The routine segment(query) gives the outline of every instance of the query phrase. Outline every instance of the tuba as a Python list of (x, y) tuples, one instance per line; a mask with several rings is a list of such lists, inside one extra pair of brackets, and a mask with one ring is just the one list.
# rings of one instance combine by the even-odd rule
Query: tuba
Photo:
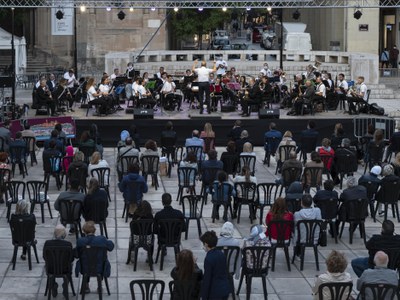
[(314, 70), (313, 71), (319, 70), (317, 69), (323, 64), (319, 61), (317, 59), (314, 63), (313, 68)]

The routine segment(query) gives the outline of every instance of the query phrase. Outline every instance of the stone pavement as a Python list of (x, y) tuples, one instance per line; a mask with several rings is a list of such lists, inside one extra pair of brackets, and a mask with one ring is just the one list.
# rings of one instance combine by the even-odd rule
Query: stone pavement
[[(46, 217), (44, 225), (40, 221), (40, 211), (36, 207), (35, 212), (38, 222), (36, 229), (36, 234), (40, 263), (33, 262), (33, 269), (29, 272), (27, 261), (21, 261), (18, 254), (16, 268), (13, 272), (11, 262), (13, 248), (10, 231), (6, 218), (6, 208), (4, 204), (0, 205), (0, 299), (45, 299), (44, 294), (46, 279), (42, 250), (45, 241), (52, 238), (53, 228), (59, 221), (58, 213), (53, 209), (53, 204), (59, 193), (53, 177), (50, 181), (49, 192), (54, 219), (50, 219), (49, 212), (45, 210)], [(150, 271), (148, 266), (145, 262), (146, 256), (144, 251), (140, 249), (137, 271), (133, 272), (133, 264), (126, 265), (129, 233), (129, 228), (122, 218), (123, 198), (117, 187), (117, 178), (114, 166), (117, 152), (116, 148), (105, 148), (104, 157), (108, 162), (112, 170), (110, 191), (112, 200), (110, 204), (107, 224), (109, 237), (115, 244), (115, 249), (108, 256), (111, 263), (111, 276), (109, 280), (111, 296), (104, 295), (104, 299), (130, 299), (129, 282), (134, 279), (160, 279), (165, 281), (167, 286), (171, 279), (170, 272), (174, 265), (174, 259), (171, 249), (165, 258), (164, 271), (159, 271), (159, 264), (154, 264), (154, 271)], [(312, 299), (311, 290), (316, 275), (326, 270), (324, 260), (333, 248), (344, 252), (349, 262), (355, 257), (368, 255), (357, 231), (352, 245), (349, 244), (348, 231), (346, 227), (342, 238), (337, 245), (329, 236), (327, 247), (319, 247), (320, 272), (316, 271), (312, 249), (306, 251), (304, 271), (300, 271), (298, 262), (292, 265), (291, 273), (287, 269), (283, 251), (278, 249), (275, 272), (269, 272), (267, 284), (269, 299), (279, 299), (283, 300), (298, 299)], [(161, 195), (165, 192), (171, 193), (175, 200), (177, 193), (177, 173), (174, 167), (171, 178), (159, 176), (160, 188), (156, 191), (151, 185), (144, 199), (150, 202), (155, 213), (161, 209)], [(196, 257), (199, 267), (203, 268), (205, 253), (199, 240), (195, 222), (191, 221), (188, 240), (182, 239), (182, 248), (191, 249)], [(262, 164), (264, 150), (260, 147), (256, 147), (257, 159), (256, 175), (259, 183), (264, 182), (270, 182), (277, 178), (274, 174), (276, 164), (273, 158), (270, 168)], [(210, 201), (204, 208), (201, 224), (203, 233), (207, 230), (214, 230), (218, 233), (224, 221), (211, 222), (211, 206)], [(247, 217), (248, 209), (243, 207), (241, 224), (234, 220), (235, 236), (240, 239), (248, 236), (251, 224)], [(41, 157), (42, 149), (37, 154), (39, 164), (32, 167), (28, 163), (28, 171), (29, 175), (25, 180), (39, 180), (43, 177)], [(366, 223), (367, 240), (372, 234), (380, 232), (382, 217), (375, 224), (369, 217)], [(253, 279), (251, 299), (263, 299), (261, 281), (258, 277)], [(81, 278), (73, 278), (75, 290), (79, 289)], [(240, 299), (245, 299), (245, 284), (241, 288)], [(87, 295), (86, 299), (97, 299), (97, 294), (93, 293)], [(96, 290), (96, 282), (92, 279), (90, 286), (92, 291)], [(75, 235), (70, 235), (66, 238), (75, 244)], [(360, 165), (357, 177), (361, 175), (363, 169)], [(178, 202), (174, 200), (173, 207), (179, 208)], [(348, 271), (356, 278), (349, 264)], [(167, 287), (165, 299), (169, 299), (169, 292)], [(22, 176), (16, 174), (15, 179), (22, 180)], [(225, 150), (221, 147), (217, 149), (220, 154)], [(200, 181), (195, 189), (200, 192)], [(235, 287), (238, 287), (238, 280), (235, 280)], [(59, 295), (56, 299), (62, 299), (63, 295)], [(58, 291), (61, 293), (61, 283)]]

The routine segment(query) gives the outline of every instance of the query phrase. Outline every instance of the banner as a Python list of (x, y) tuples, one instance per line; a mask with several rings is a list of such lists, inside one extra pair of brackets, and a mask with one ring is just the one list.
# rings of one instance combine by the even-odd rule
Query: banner
[[(53, 6), (51, 9), (51, 34), (57, 36), (74, 35), (74, 1), (68, 0), (62, 1), (53, 1)], [(57, 11), (61, 11), (63, 14), (63, 18), (59, 20), (56, 16)]]

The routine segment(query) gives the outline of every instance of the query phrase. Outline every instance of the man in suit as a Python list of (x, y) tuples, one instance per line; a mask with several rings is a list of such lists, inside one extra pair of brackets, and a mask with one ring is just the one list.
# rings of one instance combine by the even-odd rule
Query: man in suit
[(47, 86), (50, 91), (50, 92), (54, 92), (56, 89), (56, 85), (57, 85), (55, 76), (54, 74), (50, 74), (49, 79), (46, 83)]
[(204, 275), (202, 283), (201, 292), (201, 299), (208, 300), (215, 299), (219, 299), (223, 300), (227, 299), (230, 292), (230, 287), (226, 265), (226, 259), (222, 251), (216, 250), (215, 248), (218, 242), (218, 238), (214, 231), (206, 231), (200, 238), (201, 242), (203, 243), (203, 247), (207, 254), (204, 260)]
[(366, 243), (366, 248), (368, 249), (369, 257), (357, 257), (351, 261), (351, 265), (355, 274), (360, 278), (363, 272), (369, 268), (374, 268), (374, 257), (378, 250), (383, 250), (393, 248), (400, 248), (400, 235), (395, 235), (395, 227), (394, 223), (390, 220), (386, 220), (382, 222), (381, 234), (374, 234)]
[(262, 92), (259, 85), (255, 83), (255, 79), (251, 77), (249, 80), (249, 87), (250, 88), (245, 91), (245, 95), (242, 100), (241, 102), (242, 110), (242, 115), (240, 116), (250, 116), (251, 109), (251, 105), (259, 105), (262, 96)]
[[(372, 269), (365, 270), (357, 282), (357, 290), (361, 290), (363, 285), (371, 283), (372, 284), (377, 283), (388, 284), (392, 285), (397, 288), (398, 284), (397, 272), (394, 270), (388, 269), (387, 264), (388, 266), (389, 259), (388, 255), (382, 251), (377, 251), (374, 257), (374, 262), (376, 268)], [(366, 290), (365, 300), (373, 300), (377, 299), (373, 295), (371, 290)], [(388, 291), (383, 299), (378, 300), (386, 300), (393, 299), (393, 295)]]
[[(223, 165), (222, 161), (218, 160), (217, 159), (217, 151), (213, 150), (210, 150), (208, 153), (208, 160), (203, 161), (201, 165), (201, 168), (204, 169), (210, 168), (214, 168), (222, 170), (223, 169)], [(204, 171), (202, 174), (202, 181), (204, 181), (204, 179), (207, 183), (209, 179), (205, 178), (206, 174)]]
[(55, 109), (56, 105), (55, 101), (52, 97), (51, 93), (46, 84), (46, 80), (41, 80), (40, 82), (40, 86), (37, 88), (36, 93), (37, 100), (39, 104), (48, 106), (50, 110), (52, 116), (57, 116), (59, 115), (55, 113)]
[(315, 93), (315, 89), (310, 80), (307, 80), (305, 83), (306, 89), (303, 94), (301, 91), (301, 86), (298, 87), (298, 93), (293, 105), (294, 107), (295, 115), (301, 115), (302, 107), (305, 104), (309, 104), (311, 103)]
[(335, 199), (338, 200), (338, 193), (332, 189), (334, 189), (334, 182), (331, 180), (326, 180), (324, 183), (324, 190), (318, 190), (313, 199), (314, 203), (314, 204), (318, 205), (318, 202), (326, 201), (331, 199)]
[[(46, 269), (52, 270), (51, 263), (49, 266), (50, 261), (47, 261), (52, 257), (47, 257), (46, 252), (50, 247), (56, 247), (60, 249), (70, 250), (72, 252), (73, 248), (71, 242), (65, 240), (66, 235), (67, 235), (65, 227), (60, 224), (55, 227), (53, 239), (46, 241), (43, 248), (43, 258), (46, 263)], [(66, 298), (68, 297), (68, 285), (69, 281), (64, 279), (62, 287), (63, 289), (62, 295)], [(70, 269), (72, 272), (72, 263), (74, 259), (74, 255), (71, 255), (71, 261), (63, 261), (63, 269)], [(58, 285), (55, 281), (51, 292), (53, 297), (57, 297), (58, 291)]]

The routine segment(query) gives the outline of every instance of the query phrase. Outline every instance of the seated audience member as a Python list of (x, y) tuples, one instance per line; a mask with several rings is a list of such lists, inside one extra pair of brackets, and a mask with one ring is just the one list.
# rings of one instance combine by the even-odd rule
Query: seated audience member
[[(229, 181), (228, 182), (228, 177), (226, 173), (223, 171), (219, 171), (216, 179), (213, 183), (212, 188), (212, 202), (220, 201), (229, 202), (231, 201), (231, 197), (233, 197), (236, 195), (234, 190)], [(219, 220), (219, 205), (217, 205), (215, 213), (216, 213), (215, 218)], [(227, 221), (227, 211), (224, 211), (224, 215), (223, 217), (224, 221)], [(221, 193), (221, 189), (223, 189), (222, 194)]]
[(251, 141), (249, 137), (249, 134), (247, 130), (242, 130), (241, 132), (240, 139), (239, 139), (235, 141), (236, 147), (236, 152), (239, 153), (243, 152), (243, 148), (244, 144), (248, 142), (251, 143)]
[[(345, 272), (347, 267), (348, 262), (347, 261), (344, 254), (333, 249), (326, 259), (327, 272), (318, 276), (313, 287), (312, 288), (312, 292), (314, 296), (314, 300), (319, 300), (320, 298), (318, 291), (320, 285), (325, 283), (346, 282), (352, 282), (351, 275), (347, 272)], [(331, 299), (331, 294), (329, 289), (323, 289), (323, 299)], [(343, 297), (339, 300), (347, 300), (347, 297)], [(343, 295), (347, 295), (346, 291)]]
[[(223, 163), (219, 160), (217, 160), (217, 151), (213, 150), (210, 150), (208, 153), (208, 160), (204, 160), (201, 165), (201, 169), (203, 170), (209, 168), (216, 168), (222, 170), (223, 168)], [(206, 179), (207, 182), (207, 178), (204, 178), (205, 174), (203, 171), (202, 178), (203, 182)]]
[(233, 237), (234, 233), (234, 227), (232, 223), (230, 222), (225, 222), (221, 228), (220, 233), (220, 235), (218, 239), (217, 247), (221, 246), (236, 246), (240, 247), (241, 243), (241, 241), (240, 240)]
[(117, 144), (117, 148), (119, 148), (125, 146), (125, 142), (128, 137), (130, 137), (130, 135), (129, 131), (125, 130), (122, 130), (120, 134), (120, 139)]
[(192, 132), (192, 136), (191, 138), (187, 138), (185, 142), (185, 147), (192, 146), (200, 146), (204, 148), (204, 140), (200, 138), (200, 134), (198, 130), (193, 130)]
[[(271, 221), (294, 221), (294, 217), (292, 213), (288, 211), (286, 202), (284, 198), (278, 197), (275, 201), (267, 215), (265, 221), (266, 227), (270, 227), (271, 233), (270, 239), (272, 243), (276, 242), (278, 238), (278, 231), (276, 226), (272, 226)], [(285, 234), (285, 240), (289, 241), (292, 234), (293, 228), (289, 227)], [(268, 229), (265, 234), (268, 236)]]
[[(244, 241), (243, 248), (248, 247), (270, 247), (271, 245), (269, 238), (265, 235), (265, 230), (262, 225), (252, 225), (250, 229), (250, 235), (249, 237), (244, 239)], [(251, 252), (246, 252), (246, 254), (243, 254), (243, 259), (247, 260), (244, 262), (249, 269), (253, 269), (253, 261)], [(267, 266), (269, 258), (269, 251), (266, 251), (264, 255), (263, 261), (262, 264), (263, 267)]]
[(133, 214), (132, 219), (133, 220), (149, 219), (153, 219), (153, 210), (150, 203), (148, 201), (144, 200), (142, 200)]
[(384, 196), (384, 192), (382, 187), (385, 183), (398, 181), (400, 179), (398, 176), (394, 175), (394, 169), (392, 165), (385, 165), (383, 168), (382, 173), (383, 177), (380, 182), (381, 186), (381, 187), (376, 194), (375, 198), (376, 200), (379, 204), (377, 208), (377, 210), (380, 216), (384, 215), (384, 210), (383, 212), (382, 206), (385, 201)]
[[(51, 246), (51, 248), (55, 247), (65, 249), (70, 249), (72, 252), (72, 245), (70, 241), (66, 241), (65, 239), (67, 235), (66, 229), (63, 225), (59, 224), (54, 229), (53, 239), (46, 241), (43, 248), (43, 257), (46, 261), (46, 252)], [(69, 281), (64, 277), (62, 286), (63, 290), (62, 294), (67, 300), (68, 296), (68, 285)], [(63, 261), (64, 270), (70, 268), (72, 271), (72, 263), (75, 257), (71, 256), (71, 261)], [(58, 286), (57, 282), (54, 282), (52, 291), (51, 292), (53, 297), (56, 297), (58, 293)], [(54, 270), (51, 264), (49, 265), (50, 270)], [(51, 263), (51, 257), (49, 257)]]
[[(143, 198), (143, 193), (147, 193), (148, 189), (147, 183), (145, 181), (143, 176), (139, 175), (140, 169), (139, 165), (137, 163), (128, 165), (128, 174), (123, 176), (122, 181), (118, 185), (119, 189), (123, 194), (124, 202), (129, 204), (129, 209), (128, 213), (132, 215), (135, 211)], [(133, 190), (131, 186), (131, 182), (136, 182), (140, 184), (136, 190)]]
[(77, 168), (81, 168), (86, 170), (86, 172), (83, 172), (86, 174), (86, 178), (88, 174), (87, 173), (88, 166), (87, 165), (84, 161), (84, 153), (80, 151), (77, 151), (74, 155), (71, 164), (69, 165), (68, 172), (68, 177), (70, 181), (71, 179), (71, 170)]
[[(302, 170), (303, 166), (301, 162), (297, 159), (297, 155), (295, 151), (291, 151), (289, 154), (289, 159), (284, 161), (281, 169), (281, 173), (283, 174), (285, 170), (292, 169), (290, 168), (295, 168), (301, 170)], [(274, 181), (278, 184), (286, 184), (284, 183), (284, 179), (283, 177), (279, 179), (277, 179)]]
[(240, 156), (246, 155), (255, 156), (256, 156), (255, 152), (253, 151), (253, 147), (251, 143), (250, 142), (246, 142), (243, 146), (243, 150), (240, 154)]
[[(375, 268), (371, 269), (365, 270), (361, 276), (357, 281), (357, 290), (361, 290), (363, 285), (371, 283), (374, 284), (380, 283), (383, 284), (388, 284), (397, 287), (398, 285), (398, 277), (396, 271), (388, 268), (389, 258), (387, 254), (383, 251), (379, 251), (374, 255), (374, 260)], [(366, 290), (365, 300), (374, 300), (377, 298), (373, 295), (371, 290)], [(384, 299), (378, 299), (381, 300), (385, 300), (394, 299), (392, 293), (389, 292), (385, 294)]]
[(334, 131), (331, 137), (331, 146), (335, 152), (337, 148), (340, 147), (342, 142), (343, 138), (345, 138), (345, 132), (342, 124), (341, 123), (337, 123), (335, 126)]
[(177, 254), (176, 265), (172, 270), (170, 275), (175, 282), (175, 284), (180, 284), (184, 286), (188, 285), (192, 285), (193, 289), (189, 299), (184, 297), (186, 296), (179, 293), (184, 289), (177, 289), (175, 285), (172, 293), (174, 299), (183, 299), (192, 300), (199, 299), (201, 286), (201, 282), (203, 278), (203, 272), (198, 266), (191, 250), (185, 249)]
[(251, 176), (250, 168), (247, 166), (243, 166), (241, 170), (241, 173), (233, 178), (231, 175), (230, 179), (234, 182), (233, 183), (249, 182), (257, 184), (257, 179), (255, 176)]
[(223, 164), (223, 170), (228, 174), (233, 174), (236, 172), (239, 161), (238, 154), (237, 156), (235, 142), (231, 141), (229, 141), (227, 145), (226, 151), (221, 154), (220, 160)]
[(393, 248), (400, 248), (400, 235), (395, 234), (395, 227), (394, 223), (390, 220), (385, 220), (382, 224), (381, 233), (372, 235), (372, 237), (366, 242), (365, 246), (368, 251), (369, 255), (368, 257), (358, 257), (352, 260), (351, 263), (353, 270), (358, 277), (361, 277), (364, 271), (370, 268), (374, 268), (374, 257), (377, 251), (382, 250)]
[(277, 150), (275, 157), (276, 161), (278, 161), (281, 159), (282, 159), (283, 162), (285, 158), (280, 158), (281, 153), (280, 152), (280, 147), (283, 146), (296, 146), (296, 142), (293, 140), (291, 131), (286, 131), (283, 136), (282, 139), (279, 144)]
[(212, 149), (213, 151), (215, 148), (214, 142), (215, 136), (215, 132), (213, 131), (212, 124), (207, 122), (204, 126), (204, 130), (202, 132), (201, 130), (200, 137), (201, 139), (206, 140), (208, 137), (210, 140), (209, 149), (206, 149), (206, 142), (204, 145), (204, 151), (206, 152)]
[[(312, 153), (311, 151), (311, 161), (307, 162), (305, 165), (305, 169), (310, 168), (321, 168), (321, 169), (317, 174), (317, 180), (316, 182), (318, 186), (321, 186), (322, 182), (322, 174), (324, 166), (324, 165), (318, 152), (313, 151)], [(308, 171), (303, 173), (303, 177), (302, 179), (304, 187), (307, 193), (309, 191), (312, 181), (311, 175)]]
[[(11, 180), (12, 173), (11, 172), (12, 168), (10, 164), (9, 163), (8, 158), (9, 156), (7, 152), (0, 152), (0, 169), (6, 169), (10, 170), (10, 177), (6, 174), (4, 174), (4, 178), (3, 179), (4, 181), (8, 181)], [(4, 200), (3, 195), (6, 191), (6, 190), (5, 186), (0, 186), (0, 203), (4, 203)]]
[(100, 152), (101, 156), (103, 156), (103, 148), (102, 142), (101, 135), (96, 124), (94, 123), (92, 123), (90, 127), (89, 133), (90, 137), (94, 142), (96, 151)]
[(62, 154), (64, 151), (64, 145), (62, 141), (58, 138), (58, 131), (54, 129), (51, 132), (50, 138), (44, 142), (44, 149), (46, 149), (50, 147), (50, 143), (52, 140), (55, 141), (56, 145), (56, 147)]
[[(88, 172), (91, 177), (91, 171), (96, 169), (103, 168), (109, 168), (109, 166), (108, 162), (104, 159), (101, 158), (101, 156), (100, 152), (97, 152), (97, 151), (93, 153), (90, 159), (90, 164), (89, 162), (88, 171)], [(104, 178), (104, 180), (107, 184), (108, 181), (108, 178)], [(99, 178), (96, 179), (100, 180)]]
[(137, 126), (133, 124), (129, 127), (129, 133), (133, 140), (136, 148), (140, 153), (140, 134), (138, 132)]
[(106, 209), (104, 214), (106, 218), (108, 215), (108, 210), (107, 210), (109, 203), (108, 199), (107, 192), (99, 187), (99, 183), (96, 178), (92, 177), (89, 182), (88, 190), (86, 195), (83, 201), (83, 211), (82, 213), (85, 220), (86, 221), (96, 220), (96, 216), (98, 203), (102, 202)]
[(293, 181), (289, 186), (285, 192), (285, 198), (288, 203), (288, 207), (289, 211), (294, 212), (295, 212), (296, 208), (296, 206), (293, 207), (294, 204), (293, 201), (300, 201), (300, 202), (297, 202), (301, 204), (301, 201), (301, 200), (304, 194), (304, 189), (302, 183), (299, 181)]
[(241, 120), (236, 120), (233, 127), (228, 134), (228, 138), (232, 141), (235, 142), (241, 138), (241, 134), (243, 130), (242, 125), (242, 124)]
[(10, 125), (10, 120), (8, 119), (6, 119), (3, 124), (1, 128), (0, 126), (0, 137), (4, 139), (3, 151), (8, 152), (9, 152), (9, 144), (11, 140), (11, 134), (9, 129)]
[(177, 141), (177, 134), (173, 127), (173, 123), (170, 121), (168, 121), (165, 126), (165, 131), (164, 129), (161, 133), (161, 147), (164, 148), (172, 146), (175, 146)]
[[(346, 158), (346, 162), (350, 161), (349, 162), (348, 170), (349, 169), (357, 170), (358, 166), (358, 164), (356, 150), (350, 146), (350, 139), (346, 138), (343, 138), (342, 141), (341, 146), (336, 149), (332, 167), (331, 170), (331, 175), (335, 183), (335, 184), (339, 184), (340, 182), (338, 171), (340, 171), (338, 169), (341, 159), (347, 157), (348, 155), (349, 159), (349, 160)], [(348, 175), (352, 175), (352, 173), (350, 174), (346, 174)]]
[(89, 131), (85, 131), (83, 132), (82, 132), (79, 144), (79, 148), (82, 147), (90, 147), (95, 148), (95, 142), (90, 136), (90, 135)]
[(139, 152), (135, 147), (133, 143), (133, 141), (131, 137), (127, 137), (125, 141), (125, 145), (120, 147), (118, 151), (117, 158), (117, 171), (119, 176), (119, 180), (123, 179), (122, 178), (122, 172), (123, 170), (127, 171), (127, 167), (126, 162), (123, 161), (122, 158), (127, 157), (136, 157), (138, 162), (139, 162)]
[(266, 142), (268, 138), (276, 138), (280, 142), (282, 138), (282, 133), (276, 129), (277, 127), (275, 123), (273, 122), (271, 122), (269, 126), (269, 130), (268, 131), (264, 133), (264, 138), (265, 142)]
[[(65, 152), (66, 152), (64, 157), (69, 159), (63, 159), (62, 164), (62, 168), (67, 174), (69, 166), (73, 159), (74, 154), (74, 150), (73, 146), (69, 145), (68, 147), (67, 145)], [(72, 160), (69, 160), (70, 158)]]
[(394, 173), (395, 175), (400, 177), (400, 152), (398, 153), (397, 153), (393, 162), (391, 162), (391, 166), (392, 165), (394, 169)]
[[(83, 225), (82, 230), (85, 236), (78, 239), (76, 245), (76, 252), (79, 259), (76, 264), (75, 271), (76, 278), (81, 272), (82, 274), (81, 263), (83, 267), (87, 262), (87, 258), (84, 254), (84, 249), (88, 246), (93, 246), (106, 248), (109, 253), (114, 249), (114, 244), (112, 241), (101, 235), (96, 236), (95, 233), (96, 229), (94, 221), (88, 221)], [(110, 263), (107, 258), (104, 266), (102, 259), (100, 255), (97, 262), (97, 272), (105, 277), (110, 277), (111, 273), (111, 267)], [(89, 284), (88, 283), (84, 288), (85, 293), (90, 293)]]
[(324, 185), (324, 190), (318, 190), (314, 196), (313, 199), (315, 205), (319, 205), (317, 204), (321, 201), (326, 201), (331, 199), (335, 199), (337, 200), (339, 199), (338, 194), (335, 190), (334, 192), (334, 182), (331, 180), (326, 180), (323, 185)]
[(370, 171), (368, 174), (365, 174), (360, 177), (358, 181), (358, 184), (367, 183), (369, 182), (376, 183), (378, 186), (381, 182), (381, 180), (377, 177), (381, 175), (382, 169), (380, 166), (374, 166)]
[(328, 156), (331, 158), (327, 160), (326, 165), (325, 164), (326, 169), (330, 171), (332, 166), (334, 155), (335, 154), (334, 150), (331, 146), (331, 142), (328, 138), (324, 138), (322, 141), (322, 145), (318, 150), (318, 152), (321, 157), (324, 156)]

